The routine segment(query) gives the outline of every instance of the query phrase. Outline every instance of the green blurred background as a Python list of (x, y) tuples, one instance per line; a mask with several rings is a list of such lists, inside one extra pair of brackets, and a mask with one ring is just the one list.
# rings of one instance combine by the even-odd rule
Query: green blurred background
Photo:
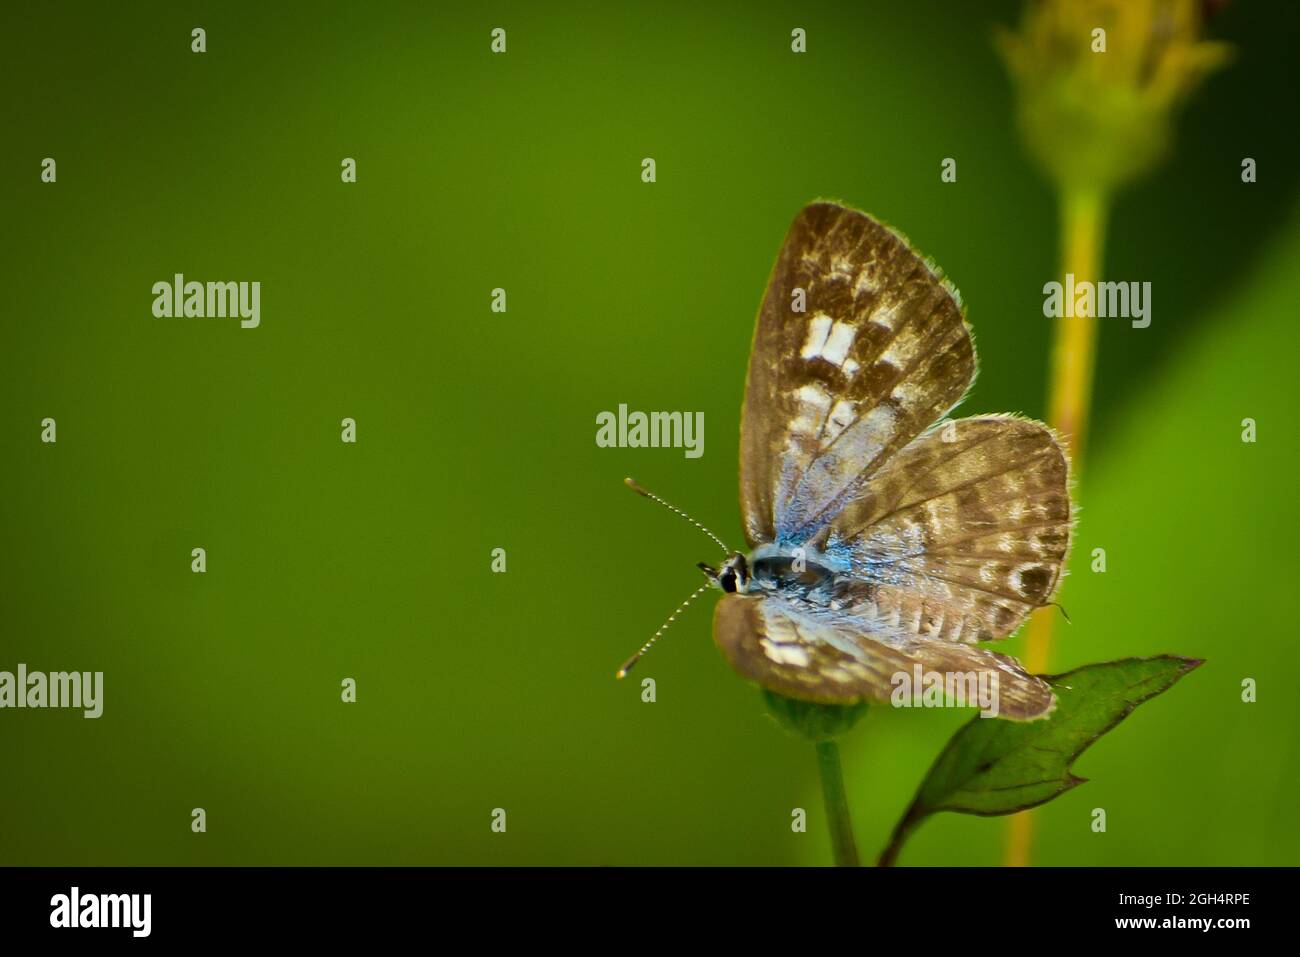
[[(0, 23), (4, 301), (0, 334), (1, 669), (105, 671), (105, 715), (91, 722), (72, 711), (0, 711), (0, 862), (24, 864), (775, 864), (830, 861), (811, 746), (783, 735), (712, 646), (708, 603), (686, 614), (637, 674), (657, 679), (657, 702), (611, 674), (699, 581), (693, 562), (713, 555), (704, 538), (621, 487), (630, 473), (738, 544), (737, 431), (752, 323), (774, 255), (796, 210), (815, 196), (839, 197), (898, 225), (960, 285), (978, 340), (983, 374), (963, 411), (1043, 413), (1050, 325), (1040, 310), (1056, 261), (1054, 198), (1017, 143), (1009, 83), (989, 41), (995, 24), (1015, 24), (1018, 3), (882, 3), (311, 5), (185, 3), (4, 8)], [(1153, 282), (1152, 327), (1103, 320), (1090, 461), (1054, 668), (1165, 651), (1209, 661), (1086, 753), (1075, 769), (1092, 780), (1039, 812), (1035, 861), (1046, 864), (1297, 864), (1297, 700), (1286, 684), (1300, 663), (1288, 602), (1297, 579), (1294, 400), (1300, 268), (1292, 5), (1236, 2), (1211, 25), (1239, 54), (1189, 105), (1173, 160), (1118, 201), (1104, 278)], [(864, 856), (873, 856), (962, 713), (876, 710), (844, 741), (846, 774)], [(262, 281), (262, 327), (243, 331), (234, 320), (153, 319), (151, 285), (179, 271), (194, 279)], [(595, 447), (595, 414), (618, 407), (705, 412), (705, 454)], [(939, 815), (904, 850), (903, 864), (997, 863), (1006, 821)], [(1258, 159), (1259, 183), (1240, 183), (1241, 157)], [(507, 28), (508, 53), (489, 53), (489, 30)], [(790, 832), (791, 808), (809, 809), (808, 834)], [(58, 419), (58, 444), (38, 441), (43, 417)], [(340, 443), (342, 417), (358, 420), (358, 444)], [(340, 183), (341, 158), (357, 158), (358, 183)], [(1240, 703), (1242, 678), (1258, 680), (1259, 703)], [(43, 157), (58, 160), (58, 184), (38, 180)], [(1091, 833), (1091, 808), (1107, 808), (1109, 832)], [(1086, 557), (1105, 547), (1108, 573), (1089, 573)], [(342, 678), (358, 680), (358, 703), (339, 702)], [(808, 31), (808, 54), (789, 52), (794, 26)], [(493, 287), (508, 290), (507, 314), (488, 310)], [(940, 183), (939, 163), (957, 158), (958, 183)], [(189, 571), (194, 546), (207, 548), (207, 574)], [(207, 809), (208, 833), (190, 833), (193, 807)], [(1259, 421), (1256, 445), (1239, 441), (1245, 416)], [(206, 28), (208, 53), (189, 52), (194, 26)], [(494, 547), (507, 549), (508, 572), (489, 571)], [(645, 156), (656, 158), (658, 182), (640, 182)], [(505, 835), (489, 830), (496, 807), (509, 813)]]

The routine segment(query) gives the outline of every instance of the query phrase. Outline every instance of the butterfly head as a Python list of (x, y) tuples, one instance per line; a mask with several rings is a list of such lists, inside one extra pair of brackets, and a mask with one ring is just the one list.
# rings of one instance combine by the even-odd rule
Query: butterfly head
[(717, 570), (703, 561), (697, 564), (711, 582), (727, 593), (747, 593), (750, 580), (749, 566), (746, 557), (741, 553), (737, 552), (730, 555)]

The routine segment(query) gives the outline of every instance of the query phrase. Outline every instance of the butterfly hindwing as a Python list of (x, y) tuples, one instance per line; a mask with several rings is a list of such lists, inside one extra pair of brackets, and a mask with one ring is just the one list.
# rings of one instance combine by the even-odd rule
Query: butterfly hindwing
[(724, 596), (715, 608), (714, 637), (725, 657), (740, 674), (766, 688), (788, 697), (828, 704), (844, 704), (867, 700), (890, 701), (896, 674), (911, 675), (916, 664), (925, 672), (949, 675), (986, 673), (997, 677), (997, 708), (1000, 716), (1023, 720), (1045, 716), (1055, 704), (1053, 692), (1044, 681), (1026, 673), (1014, 659), (978, 647), (890, 633), (883, 623), (847, 616), (777, 598), (733, 594)]
[(792, 225), (774, 268), (756, 325), (748, 375), (742, 425), (741, 499), (748, 542), (795, 542), (809, 536), (859, 494), (872, 472), (959, 401), (975, 375), (975, 352), (955, 293), (899, 235), (865, 214), (830, 203), (817, 203), (803, 209)]
[(1033, 609), (1048, 602), (1058, 584), (1071, 536), (1071, 513), (1066, 455), (1052, 432), (1040, 423), (1007, 416), (985, 416), (949, 422), (917, 439), (879, 469), (861, 495), (836, 516), (811, 544), (848, 557), (855, 599), (847, 599), (861, 613), (886, 620), (904, 633), (965, 642), (989, 640), (1010, 635)]

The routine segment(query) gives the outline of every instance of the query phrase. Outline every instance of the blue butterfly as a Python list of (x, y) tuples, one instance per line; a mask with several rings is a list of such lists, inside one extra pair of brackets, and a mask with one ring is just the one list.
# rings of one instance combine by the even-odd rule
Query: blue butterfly
[(782, 246), (756, 323), (741, 426), (740, 491), (748, 554), (732, 551), (690, 517), (628, 480), (631, 486), (698, 525), (725, 551), (718, 568), (700, 563), (707, 580), (619, 672), (623, 676), (689, 602), (711, 587), (724, 593), (715, 610), (714, 640), (739, 674), (780, 695), (825, 704), (890, 699), (900, 672), (995, 676), (1001, 716), (1028, 720), (1047, 714), (1056, 703), (1050, 686), (1015, 661), (975, 643), (1009, 636), (1035, 608), (1048, 604), (1059, 583), (1072, 535), (1067, 463), (1061, 443), (1044, 424), (1004, 414), (949, 420), (944, 416), (963, 399), (976, 375), (976, 354), (957, 291), (897, 233), (862, 212), (822, 201), (800, 211)]

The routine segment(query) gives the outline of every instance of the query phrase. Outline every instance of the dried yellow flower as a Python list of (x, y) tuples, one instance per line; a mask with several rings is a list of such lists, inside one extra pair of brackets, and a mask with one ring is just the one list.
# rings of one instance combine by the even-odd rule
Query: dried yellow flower
[(1019, 32), (1002, 31), (995, 39), (1017, 88), (1019, 126), (1031, 152), (1064, 191), (1106, 193), (1150, 169), (1165, 154), (1171, 141), (1173, 113), (1205, 76), (1229, 60), (1231, 49), (1227, 44), (1202, 39), (1203, 17), (1199, 0), (1040, 0), (1027, 4)]

